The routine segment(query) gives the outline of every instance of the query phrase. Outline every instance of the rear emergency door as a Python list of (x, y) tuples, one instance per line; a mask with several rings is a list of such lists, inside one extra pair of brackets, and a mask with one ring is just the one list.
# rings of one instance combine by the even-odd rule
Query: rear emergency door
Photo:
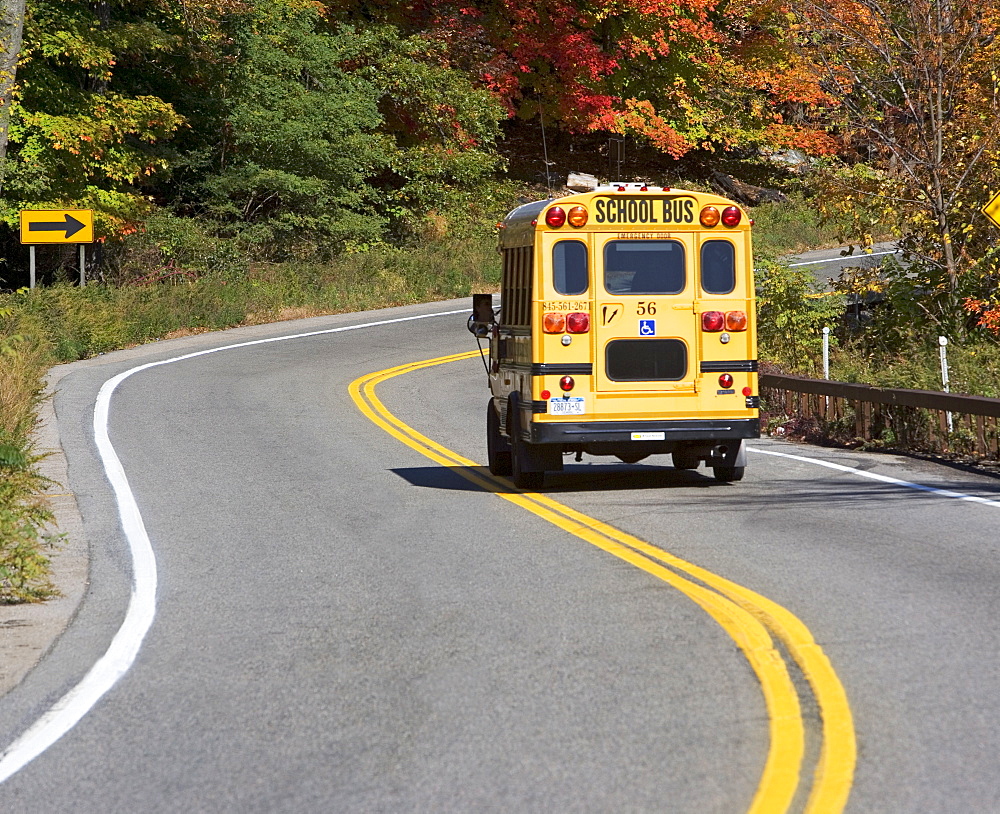
[[(696, 350), (695, 282), (691, 273), (694, 238), (691, 233), (618, 233), (598, 241), (596, 262), (595, 343), (595, 388), (598, 394), (635, 394), (667, 391), (678, 394), (695, 392)], [(640, 413), (656, 408), (648, 404), (637, 408)]]

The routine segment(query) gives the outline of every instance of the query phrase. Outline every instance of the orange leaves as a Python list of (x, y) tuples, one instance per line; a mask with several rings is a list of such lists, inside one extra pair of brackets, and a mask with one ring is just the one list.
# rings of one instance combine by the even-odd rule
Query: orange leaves
[(682, 156), (694, 146), (686, 140), (661, 116), (656, 111), (652, 103), (647, 100), (627, 99), (623, 111), (613, 115), (608, 123), (607, 129), (620, 134), (638, 134), (644, 136), (652, 144), (663, 152), (676, 158)]
[(979, 299), (968, 297), (962, 303), (964, 310), (975, 317), (977, 326), (983, 328), (996, 336), (1000, 336), (1000, 304), (994, 301)]

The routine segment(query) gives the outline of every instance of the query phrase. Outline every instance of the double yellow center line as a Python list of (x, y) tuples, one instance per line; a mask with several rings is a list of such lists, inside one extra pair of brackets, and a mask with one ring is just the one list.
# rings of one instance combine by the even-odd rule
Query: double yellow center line
[(808, 682), (822, 717), (820, 754), (804, 811), (808, 814), (834, 814), (843, 810), (850, 792), (856, 759), (856, 746), (852, 718), (846, 694), (827, 657), (802, 622), (784, 608), (761, 595), (674, 556), (649, 543), (581, 513), (542, 494), (516, 491), (508, 480), (491, 475), (487, 469), (424, 436), (395, 417), (374, 394), (377, 384), (396, 376), (478, 355), (478, 350), (402, 365), (362, 376), (350, 384), (350, 394), (362, 413), (395, 438), (488, 492), (492, 493), (658, 578), (685, 594), (710, 615), (739, 646), (759, 679), (769, 717), (770, 745), (763, 772), (749, 811), (753, 814), (777, 814), (788, 811), (798, 790), (803, 770), (805, 731), (799, 696), (791, 679), (784, 657), (771, 638), (777, 636)]

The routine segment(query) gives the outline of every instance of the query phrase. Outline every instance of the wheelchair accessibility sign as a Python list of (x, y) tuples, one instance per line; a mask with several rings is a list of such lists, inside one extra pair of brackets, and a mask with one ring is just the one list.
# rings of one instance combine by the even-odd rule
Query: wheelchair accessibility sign
[(656, 336), (656, 321), (652, 319), (643, 319), (639, 321), (639, 336)]

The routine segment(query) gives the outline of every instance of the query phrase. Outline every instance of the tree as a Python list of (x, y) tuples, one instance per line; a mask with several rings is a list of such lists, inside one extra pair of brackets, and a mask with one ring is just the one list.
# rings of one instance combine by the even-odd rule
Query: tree
[(137, 94), (121, 86), (116, 75), (118, 60), (130, 52), (154, 53), (168, 46), (160, 29), (146, 21), (139, 24), (116, 18), (117, 6), (80, 0), (36, 0), (28, 6), (21, 66), (18, 72), (18, 94), (11, 111), (6, 193), (0, 205), (0, 218), (13, 226), (21, 208), (76, 206), (95, 209), (100, 232), (107, 234), (132, 227), (151, 207), (146, 191), (152, 176), (169, 165), (169, 154), (164, 147), (183, 120), (168, 102), (148, 90)]
[(326, 254), (379, 242), (392, 232), (398, 237), (427, 209), (446, 206), (456, 187), (471, 188), (495, 169), (498, 159), (491, 152), (499, 111), (488, 93), (474, 90), (467, 78), (447, 65), (438, 47), (417, 38), (403, 39), (392, 26), (370, 26), (363, 30), (330, 22), (314, 3), (286, 0), (279, 2), (254, 2), (223, 20), (225, 36), (216, 137), (203, 161), (211, 168), (188, 197), (193, 212), (203, 200), (202, 211), (223, 225), (223, 230), (261, 251)]
[(457, 5), (443, 0), (419, 0), (405, 5), (384, 0), (327, 0), (328, 5), (353, 20), (385, 20), (444, 46), (453, 64), (469, 73), (496, 95), (511, 117), (543, 116), (570, 132), (608, 132), (639, 137), (675, 158), (697, 147), (807, 146), (812, 150), (829, 151), (835, 144), (822, 133), (800, 121), (800, 110), (824, 103), (826, 98), (814, 75), (806, 70), (787, 30), (790, 8), (781, 0), (532, 0), (516, 3), (487, 0)]
[(960, 299), (996, 287), (996, 265), (988, 249), (992, 229), (978, 213), (999, 176), (1000, 102), (997, 68), (1000, 63), (1000, 16), (992, 6), (965, 0), (916, 0), (904, 5), (884, 4), (878, 0), (805, 0), (800, 19), (805, 43), (837, 105), (827, 123), (838, 130), (854, 160), (828, 175), (827, 206), (850, 210), (864, 204), (878, 213), (883, 224), (892, 223), (899, 229), (907, 256), (906, 285), (924, 315), (941, 325), (961, 330)]
[(6, 156), (11, 108), (16, 77), (16, 68), (21, 49), (25, 7), (25, 0), (1, 0), (0, 5), (0, 192), (2, 189), (6, 165)]

